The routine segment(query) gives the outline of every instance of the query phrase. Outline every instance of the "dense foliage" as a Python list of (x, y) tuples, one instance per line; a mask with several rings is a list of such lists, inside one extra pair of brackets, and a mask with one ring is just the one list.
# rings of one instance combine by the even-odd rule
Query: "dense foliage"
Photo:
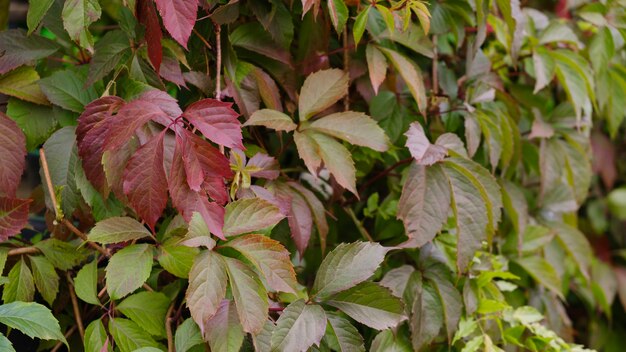
[[(353, 351), (484, 350), (583, 351), (584, 347), (620, 351), (625, 328), (626, 284), (625, 253), (626, 189), (618, 187), (624, 180), (622, 121), (626, 113), (626, 3), (621, 0), (590, 1), (448, 0), (435, 1), (271, 0), (30, 0), (25, 28), (0, 31), (0, 93), (9, 99), (0, 119), (0, 272), (2, 291), (0, 349), (96, 351)], [(9, 1), (0, 1), (0, 26), (6, 27)], [(38, 175), (22, 176), (29, 160), (35, 162)]]

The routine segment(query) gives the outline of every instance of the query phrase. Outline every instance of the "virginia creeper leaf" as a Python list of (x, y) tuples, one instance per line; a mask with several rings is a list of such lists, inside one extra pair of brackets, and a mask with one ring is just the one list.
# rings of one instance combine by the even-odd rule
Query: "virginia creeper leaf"
[(299, 102), (299, 113), (300, 121), (305, 121), (314, 115), (326, 109), (331, 106), (348, 93), (349, 76), (344, 71), (337, 69), (329, 69), (316, 72), (308, 76), (301, 88)]
[(223, 102), (213, 99), (204, 99), (190, 105), (184, 112), (184, 116), (208, 139), (216, 143), (230, 148), (245, 149), (242, 143), (241, 124), (237, 119), (238, 115), (232, 108), (232, 103)]
[(260, 230), (278, 223), (284, 216), (276, 206), (267, 201), (257, 198), (241, 199), (228, 204), (226, 207), (226, 212), (224, 220), (224, 234), (227, 236), (232, 236), (254, 231)]
[(211, 351), (220, 352), (236, 351), (240, 349), (245, 335), (240, 322), (234, 302), (224, 299), (221, 303), (217, 312), (207, 323), (206, 339), (208, 340)]
[(221, 302), (225, 297), (227, 285), (227, 274), (225, 264), (220, 255), (212, 251), (205, 251), (196, 257), (189, 274), (189, 286), (186, 293), (186, 300), (192, 316), (194, 320), (198, 325), (203, 335), (206, 334), (206, 327), (208, 322), (215, 314), (219, 308)]
[(267, 319), (269, 305), (266, 291), (263, 285), (254, 271), (242, 262), (238, 260), (226, 257), (223, 258), (226, 264), (229, 279), (233, 297), (236, 305), (238, 314), (244, 331), (255, 334), (261, 331)]
[(389, 141), (383, 130), (376, 123), (372, 118), (360, 112), (347, 111), (338, 113), (331, 114), (312, 122), (309, 128), (346, 141), (352, 144), (362, 146), (368, 147), (377, 151), (383, 152), (387, 150), (389, 145)]
[[(25, 136), (16, 123), (3, 113), (0, 113), (0, 128), (3, 132), (0, 135), (0, 164), (4, 165), (0, 169), (0, 196), (5, 196), (14, 197), (25, 166), (26, 146)], [(7, 208), (7, 204), (3, 204), (3, 212), (8, 212)]]
[(106, 277), (107, 291), (110, 297), (115, 300), (123, 297), (141, 287), (148, 278), (150, 274), (153, 260), (152, 247), (147, 244), (133, 244), (122, 249), (113, 255), (109, 260), (106, 270)]
[(324, 334), (326, 327), (326, 316), (324, 310), (318, 305), (309, 305), (300, 299), (287, 306), (279, 318), (271, 339), (271, 351), (274, 352), (292, 351), (297, 352), (307, 351), (309, 347), (315, 345), (319, 346), (321, 340)]
[(196, 1), (174, 0), (175, 1), (163, 0), (155, 0), (157, 8), (163, 20), (163, 24), (172, 37), (174, 39), (185, 48), (187, 48), (187, 43), (190, 36), (196, 20), (198, 5)]
[(119, 303), (116, 308), (127, 317), (140, 326), (147, 332), (155, 336), (162, 337), (166, 335), (165, 328), (165, 322), (166, 314), (171, 300), (164, 294), (160, 292), (154, 292), (144, 291), (129, 296)]

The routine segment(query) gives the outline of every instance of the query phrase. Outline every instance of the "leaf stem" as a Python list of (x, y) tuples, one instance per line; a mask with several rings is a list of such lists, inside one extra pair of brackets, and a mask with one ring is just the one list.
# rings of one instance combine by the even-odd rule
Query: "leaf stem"
[(171, 315), (173, 311), (175, 304), (175, 302), (171, 302), (173, 303), (170, 305), (166, 314), (165, 322), (165, 326), (167, 339), (168, 348), (168, 352), (175, 352), (173, 340), (173, 336), (171, 324), (172, 323), (172, 319)]
[(84, 327), (78, 304), (78, 302), (73, 283), (71, 278), (69, 272), (66, 272), (66, 278), (68, 283), (68, 287), (72, 304), (74, 314), (77, 328), (78, 328), (80, 337), (83, 342), (85, 333)]
[(33, 247), (19, 247), (21, 248), (17, 248), (9, 250), (8, 255), (9, 256), (19, 255), (26, 254), (36, 254), (40, 252), (39, 248)]
[[(68, 329), (67, 331), (64, 335), (64, 336), (66, 339), (68, 338), (77, 330), (77, 326), (75, 325)], [(49, 351), (52, 352), (56, 352), (63, 346), (63, 342), (61, 341), (60, 341)]]
[(371, 236), (365, 228), (361, 222), (356, 216), (352, 208), (348, 207), (344, 207), (344, 211), (348, 214), (355, 224), (356, 227), (359, 232), (364, 238), (370, 242), (374, 242), (373, 238)]

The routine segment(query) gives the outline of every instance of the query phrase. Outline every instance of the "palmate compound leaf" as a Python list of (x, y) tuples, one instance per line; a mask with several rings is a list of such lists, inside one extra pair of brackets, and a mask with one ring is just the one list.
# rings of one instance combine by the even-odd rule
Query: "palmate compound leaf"
[(243, 342), (245, 335), (240, 322), (234, 302), (229, 300), (223, 300), (221, 303), (217, 312), (207, 323), (206, 341), (207, 339), (212, 352), (220, 352), (239, 351)]
[(98, 222), (91, 230), (87, 236), (90, 241), (106, 244), (116, 243), (140, 239), (151, 236), (151, 233), (143, 225), (133, 218), (127, 217), (112, 217)]
[(411, 240), (412, 245), (419, 247), (432, 240), (441, 229), (448, 216), (450, 205), (450, 186), (440, 165), (425, 166), (413, 163), (410, 168), (398, 205), (397, 217), (403, 221), (408, 236)]
[(267, 292), (257, 275), (252, 269), (239, 260), (227, 257), (223, 257), (224, 262), (225, 261), (231, 289), (237, 310), (238, 316), (244, 331), (254, 334), (259, 333), (263, 328), (268, 316), (268, 310), (269, 306)]
[(337, 308), (355, 320), (372, 328), (379, 330), (395, 327), (402, 321), (406, 319), (404, 312), (404, 306), (401, 300), (393, 295), (390, 290), (376, 283), (370, 282), (364, 282), (347, 290), (337, 293), (323, 302)]
[(174, 39), (185, 48), (187, 48), (187, 42), (190, 36), (196, 20), (198, 4), (196, 1), (176, 0), (155, 0), (159, 12), (163, 21), (163, 25)]
[(220, 255), (212, 251), (205, 251), (196, 257), (196, 258), (189, 274), (189, 285), (186, 294), (186, 301), (192, 317), (199, 327), (204, 336), (206, 333), (207, 325), (210, 319), (215, 315), (219, 308), (221, 302), (225, 297), (227, 285), (227, 275), (225, 263)]
[(299, 105), (299, 117), (301, 122), (307, 120), (314, 115), (326, 109), (331, 106), (348, 93), (349, 76), (344, 71), (337, 69), (328, 69), (319, 71), (308, 76), (303, 84), (300, 92)]
[(377, 243), (365, 242), (355, 242), (348, 244), (343, 243), (339, 245), (325, 257), (320, 266), (312, 289), (311, 294), (317, 301), (323, 301), (334, 294), (352, 287), (366, 280), (372, 276), (382, 262), (388, 249)]
[(279, 318), (275, 329), (271, 338), (271, 352), (285, 352), (289, 351), (298, 352), (307, 351), (309, 347), (319, 344), (325, 332), (326, 326), (326, 316), (323, 308), (318, 305), (310, 305), (305, 303), (301, 298), (287, 306)]
[(327, 321), (328, 320), (324, 339), (333, 341), (329, 343), (336, 350), (340, 352), (364, 352), (365, 348), (363, 338), (357, 329), (351, 324), (349, 320), (336, 313), (326, 312)]
[(294, 269), (290, 259), (290, 252), (279, 242), (262, 235), (251, 234), (237, 237), (224, 245), (235, 249), (239, 252), (257, 268), (262, 273), (270, 288), (276, 291), (296, 293), (297, 283)]
[(152, 247), (147, 244), (134, 244), (126, 247), (115, 253), (109, 260), (106, 270), (106, 279), (107, 291), (112, 300), (119, 299), (131, 293), (143, 285), (148, 278), (150, 274), (153, 262), (153, 254)]
[(224, 219), (224, 234), (227, 236), (232, 236), (254, 231), (260, 230), (278, 223), (284, 216), (280, 211), (278, 207), (265, 200), (258, 198), (250, 198), (248, 199), (242, 199), (229, 203), (226, 207), (226, 213)]
[(19, 330), (26, 335), (32, 338), (37, 338), (47, 340), (57, 340), (61, 341), (67, 345), (67, 342), (60, 329), (58, 322), (52, 314), (49, 309), (38, 303), (16, 302), (12, 302), (4, 305), (0, 305), (0, 323)]

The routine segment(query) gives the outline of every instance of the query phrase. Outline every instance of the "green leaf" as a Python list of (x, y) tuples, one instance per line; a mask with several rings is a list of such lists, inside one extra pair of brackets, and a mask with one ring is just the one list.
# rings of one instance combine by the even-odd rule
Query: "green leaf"
[(547, 288), (559, 296), (563, 298), (562, 288), (562, 283), (555, 270), (546, 260), (538, 256), (529, 256), (527, 257), (517, 258), (513, 260), (526, 271), (533, 279)]
[(7, 107), (7, 116), (17, 123), (20, 128), (25, 134), (27, 143), (27, 150), (33, 150), (37, 148), (46, 141), (51, 134), (55, 131), (58, 123), (52, 108), (27, 102), (21, 100), (10, 98)]
[(507, 38), (507, 46), (514, 64), (516, 64), (518, 55), (521, 48), (524, 34), (525, 22), (525, 16), (522, 11), (519, 0), (497, 0), (496, 3), (505, 20), (509, 31)]
[(301, 122), (307, 120), (314, 115), (328, 108), (334, 104), (348, 93), (349, 77), (344, 71), (337, 69), (329, 69), (316, 72), (308, 76), (304, 82), (300, 92), (299, 103), (299, 117)]
[(44, 17), (54, 2), (54, 0), (29, 0), (29, 6), (27, 15), (27, 19), (28, 33), (29, 35), (37, 28)]
[(424, 82), (421, 71), (417, 65), (401, 54), (393, 50), (387, 48), (379, 47), (379, 48), (387, 57), (399, 73), (408, 87), (419, 108), (420, 111), (424, 116), (427, 108), (426, 91), (424, 86)]
[(228, 300), (223, 300), (217, 312), (207, 323), (207, 337), (212, 352), (220, 352), (239, 351), (243, 342), (245, 335), (238, 317), (236, 308), (233, 302)]
[(33, 300), (35, 291), (34, 280), (30, 270), (22, 257), (11, 269), (8, 275), (8, 283), (4, 285), (4, 288), (2, 298), (5, 303), (17, 301), (29, 302)]
[(310, 347), (314, 345), (319, 346), (326, 329), (326, 316), (324, 311), (319, 305), (308, 305), (301, 298), (287, 306), (279, 318), (271, 339), (271, 352), (305, 351)]
[(482, 241), (490, 242), (496, 226), (499, 221), (502, 204), (500, 190), (498, 185), (488, 171), (469, 159), (451, 158), (444, 161), (444, 170), (450, 183), (452, 192), (452, 209), (455, 216), (455, 225), (457, 233), (457, 268), (462, 271), (466, 270), (476, 251), (482, 247)]
[(95, 45), (95, 53), (90, 62), (87, 80), (85, 84), (88, 86), (101, 79), (110, 72), (117, 67), (118, 63), (125, 57), (131, 54), (130, 44), (126, 35), (122, 30), (115, 30), (106, 33)]
[(86, 260), (90, 253), (90, 251), (84, 248), (75, 246), (76, 245), (52, 238), (38, 242), (35, 245), (56, 268), (62, 270), (68, 270), (78, 265), (85, 260)]
[(178, 240), (176, 239), (171, 239), (159, 246), (158, 251), (157, 259), (160, 265), (166, 270), (177, 277), (184, 278), (188, 278), (190, 271), (195, 259), (199, 252), (198, 248), (189, 247), (177, 244)]
[(554, 223), (549, 223), (549, 227), (555, 229), (556, 239), (566, 252), (574, 261), (576, 264), (577, 268), (588, 281), (590, 278), (589, 271), (591, 267), (591, 263), (593, 256), (593, 252), (590, 244), (585, 235), (576, 228), (565, 224), (552, 222)]
[(382, 286), (389, 288), (394, 296), (402, 298), (410, 277), (415, 270), (411, 265), (403, 265), (399, 267), (392, 269), (387, 272), (383, 278), (379, 283)]
[(196, 257), (189, 274), (189, 285), (186, 292), (186, 302), (193, 318), (204, 335), (206, 330), (205, 326), (209, 320), (217, 311), (221, 302), (225, 297), (227, 286), (227, 274), (225, 264), (220, 255), (212, 251), (205, 251)]
[[(382, 152), (387, 151), (390, 143), (384, 132), (372, 118), (361, 112), (347, 111), (328, 115), (312, 122), (306, 129), (310, 129), (319, 132), (344, 140), (352, 144), (367, 147)], [(359, 125), (359, 129), (354, 127)]]
[(335, 178), (340, 185), (357, 196), (356, 183), (356, 170), (349, 150), (333, 138), (325, 134), (308, 130), (303, 133), (308, 135), (315, 144), (318, 154), (324, 162), (325, 166)]
[(174, 339), (175, 341), (175, 351), (180, 352), (185, 352), (189, 350), (193, 347), (203, 343), (204, 342), (199, 328), (192, 318), (187, 318), (183, 323), (179, 325), (176, 331)]
[(371, 277), (381, 264), (388, 249), (384, 248), (379, 243), (363, 242), (355, 242), (348, 244), (344, 243), (340, 244), (324, 258), (319, 267), (311, 293), (317, 301), (323, 301), (334, 294), (352, 287), (366, 280)]
[(152, 335), (160, 337), (165, 337), (165, 322), (166, 314), (171, 300), (164, 294), (160, 292), (154, 292), (144, 291), (129, 296), (119, 303), (116, 308), (122, 313), (144, 329), (144, 330)]
[(427, 281), (422, 281), (421, 273), (415, 272), (411, 277), (407, 290), (411, 289), (414, 295), (414, 299), (404, 300), (411, 303), (409, 324), (411, 331), (411, 339), (414, 350), (420, 350), (431, 342), (439, 333), (444, 324), (444, 317), (442, 304), (436, 289)]
[(367, 6), (366, 8), (357, 15), (353, 28), (353, 33), (354, 41), (355, 45), (358, 45), (364, 33), (365, 29), (367, 25), (368, 17), (371, 6)]
[(348, 8), (343, 0), (328, 0), (328, 9), (330, 18), (333, 25), (337, 33), (340, 34), (342, 33), (347, 21), (349, 14)]
[[(63, 108), (71, 111), (80, 113), (84, 110), (84, 106), (99, 97), (94, 86), (84, 89), (85, 79), (77, 74), (73, 69), (67, 69), (63, 71), (57, 71), (50, 76), (40, 80), (39, 83), (42, 90), (50, 102)], [(66, 2), (66, 4), (74, 1), (74, 0)]]
[(430, 281), (441, 303), (443, 316), (449, 344), (451, 342), (462, 314), (463, 310), (463, 300), (459, 292), (453, 284), (437, 270), (438, 271), (427, 271), (426, 276)]
[(242, 126), (264, 126), (273, 129), (277, 131), (287, 131), (287, 132), (295, 130), (297, 126), (289, 116), (279, 111), (274, 110), (270, 109), (261, 109), (254, 112), (250, 117)]
[(609, 63), (615, 54), (615, 46), (611, 32), (608, 27), (603, 27), (598, 30), (589, 44), (588, 50), (591, 63), (593, 68), (596, 73), (608, 68), (609, 67)]
[(554, 60), (546, 48), (542, 47), (536, 47), (533, 53), (532, 59), (533, 59), (535, 78), (536, 80), (534, 88), (534, 92), (535, 94), (545, 87), (550, 83), (554, 76), (555, 72), (555, 64)]
[(371, 343), (370, 352), (409, 352), (413, 351), (410, 345), (405, 341), (401, 339), (401, 334), (396, 334), (390, 329), (379, 332)]
[(46, 97), (41, 90), (38, 84), (40, 77), (36, 70), (31, 67), (23, 66), (9, 72), (1, 76), (0, 77), (0, 93), (33, 103), (43, 105), (50, 105)]
[(223, 231), (226, 236), (232, 236), (263, 229), (276, 224), (284, 217), (277, 206), (265, 200), (258, 198), (250, 198), (246, 199), (242, 199), (229, 203), (226, 207), (226, 212), (224, 218), (224, 224)]
[(133, 218), (125, 217), (114, 217), (98, 222), (88, 235), (88, 239), (93, 242), (97, 242), (103, 244), (117, 243), (122, 242), (135, 240), (151, 236), (150, 231), (143, 225)]
[(3, 50), (3, 54), (0, 58), (0, 74), (4, 74), (18, 67), (49, 56), (53, 54), (59, 49), (59, 45), (49, 39), (36, 35), (27, 36), (24, 30), (13, 29), (0, 32), (0, 46)]
[(7, 352), (16, 352), (10, 340), (5, 337), (4, 335), (0, 334), (0, 350)]
[(133, 352), (138, 349), (144, 347), (159, 347), (159, 344), (141, 327), (132, 321), (122, 318), (111, 318), (108, 325), (109, 331), (113, 338), (117, 347), (119, 348), (120, 352)]
[(261, 332), (253, 336), (253, 344), (256, 352), (271, 352), (271, 339), (276, 326), (272, 320), (268, 319), (265, 323)]
[(392, 295), (391, 291), (384, 287), (372, 282), (365, 282), (333, 296), (324, 301), (324, 303), (338, 308), (355, 320), (372, 328), (379, 330), (395, 327), (407, 317), (404, 314), (404, 307), (400, 299)]
[(594, 88), (591, 70), (585, 60), (577, 54), (571, 51), (563, 50), (556, 50), (551, 52), (551, 54), (555, 61), (556, 67), (556, 74), (559, 81), (563, 86), (571, 103), (574, 107), (577, 119), (580, 120), (583, 113), (586, 117), (591, 114), (592, 107), (592, 103), (595, 99)]
[(85, 330), (84, 341), (84, 351), (89, 352), (95, 351), (100, 352), (107, 352), (111, 350), (110, 347), (103, 349), (108, 339), (107, 333), (101, 319), (98, 319), (93, 321), (89, 324)]
[(188, 227), (188, 231), (181, 244), (191, 247), (198, 247), (205, 246), (210, 250), (214, 248), (216, 244), (215, 240), (210, 236), (210, 232), (206, 223), (202, 216), (199, 212), (194, 212), (189, 223)]
[(259, 270), (263, 275), (270, 288), (276, 291), (295, 293), (298, 285), (294, 269), (290, 259), (290, 252), (279, 242), (262, 235), (251, 234), (236, 238), (224, 245), (235, 249), (239, 252)]
[(397, 217), (403, 221), (408, 237), (412, 240), (411, 244), (420, 247), (432, 240), (441, 229), (448, 216), (450, 205), (450, 185), (446, 180), (446, 176), (441, 166), (436, 164), (428, 167), (412, 163), (398, 204)]
[(254, 334), (261, 331), (267, 319), (269, 305), (266, 290), (255, 272), (241, 261), (223, 256), (226, 265), (232, 293), (237, 309), (238, 314), (244, 331)]
[(51, 307), (59, 291), (59, 277), (53, 265), (43, 256), (29, 256), (34, 278), (34, 282), (36, 287), (46, 302), (48, 302)]
[(252, 22), (250, 22), (239, 26), (229, 34), (230, 42), (233, 46), (241, 47), (260, 54), (286, 65), (291, 65), (291, 60), (290, 53), (273, 40), (270, 34), (264, 30), (261, 24)]
[(82, 267), (74, 280), (74, 287), (76, 294), (81, 300), (94, 305), (100, 305), (100, 302), (97, 296), (97, 290), (98, 270), (97, 266), (98, 264), (96, 260), (94, 260)]
[(326, 312), (326, 316), (328, 320), (325, 336), (325, 339), (331, 339), (335, 347), (334, 349), (340, 352), (356, 352), (360, 351), (365, 352), (365, 350), (363, 338), (359, 332), (350, 322), (350, 321), (335, 313)]
[(131, 293), (143, 285), (150, 275), (153, 259), (152, 247), (147, 244), (135, 244), (130, 245), (115, 253), (109, 260), (106, 270), (106, 277), (107, 291), (112, 300), (117, 300)]
[(26, 335), (32, 338), (37, 338), (47, 340), (58, 340), (67, 345), (67, 342), (60, 329), (59, 324), (49, 309), (40, 304), (31, 302), (30, 303), (18, 301), (6, 304), (0, 306), (0, 323), (4, 324), (12, 328), (17, 329)]
[[(80, 196), (75, 180), (75, 173), (79, 160), (76, 144), (75, 126), (67, 126), (58, 130), (44, 143), (43, 148), (45, 152), (49, 168), (50, 178), (54, 187), (62, 187), (56, 196), (63, 214), (71, 215), (78, 204)], [(50, 197), (50, 192), (46, 183), (44, 181), (43, 186), (47, 207), (56, 211), (53, 207), (53, 203)], [(40, 176), (42, 180), (45, 179), (44, 171), (40, 168)]]
[(94, 22), (100, 18), (101, 14), (101, 9), (98, 0), (70, 0), (65, 1), (62, 13), (63, 25), (72, 40), (78, 42), (81, 46), (90, 50), (92, 49), (93, 38), (89, 32), (88, 27)]

